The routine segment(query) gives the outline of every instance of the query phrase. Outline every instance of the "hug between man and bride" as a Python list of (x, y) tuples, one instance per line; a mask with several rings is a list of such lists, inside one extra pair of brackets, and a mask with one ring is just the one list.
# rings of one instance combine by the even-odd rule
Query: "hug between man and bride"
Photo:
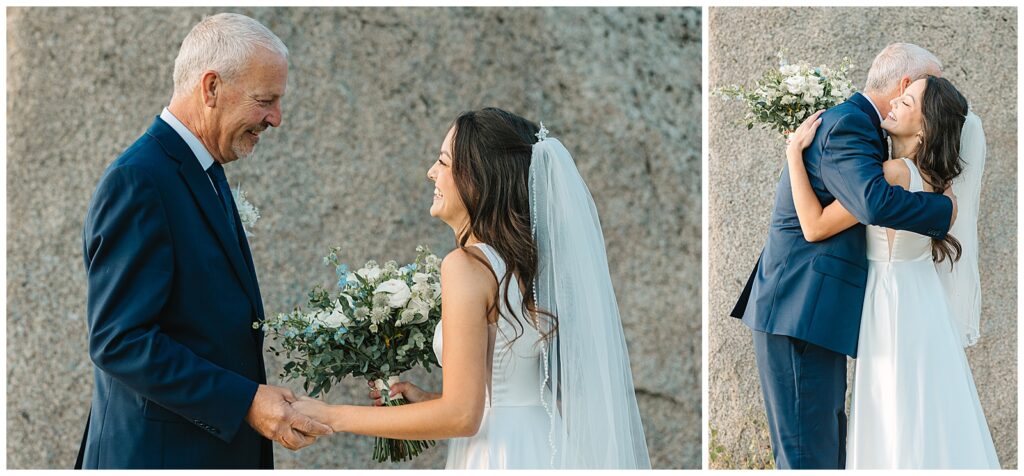
[[(968, 109), (968, 100), (942, 74), (942, 62), (926, 49), (912, 44), (895, 43), (882, 50), (871, 64), (864, 90), (839, 105), (812, 115), (789, 137), (785, 170), (779, 180), (767, 239), (758, 261), (731, 315), (751, 328), (773, 452), (777, 468), (861, 469), (882, 468), (1000, 468), (964, 349), (979, 339), (980, 297), (977, 221), (986, 147), (980, 119)], [(849, 419), (846, 414), (847, 356), (856, 358)]]
[(452, 228), (457, 246), (441, 263), (442, 318), (432, 341), (444, 382), (436, 394), (404, 381), (390, 387), (411, 403), (397, 407), (380, 406), (380, 393), (372, 387), (363, 404), (331, 405), (267, 383), (263, 332), (254, 324), (265, 318), (256, 269), (224, 165), (251, 156), (267, 127), (280, 127), (288, 73), (288, 48), (261, 23), (240, 14), (219, 14), (204, 19), (185, 36), (174, 64), (174, 96), (144, 134), (108, 167), (95, 190), (84, 222), (83, 247), (88, 283), (88, 342), (95, 375), (91, 408), (76, 468), (273, 468), (273, 442), (295, 451), (336, 432), (414, 440), (449, 439), (447, 468), (651, 468), (622, 328), (608, 267), (602, 232), (593, 200), (567, 149), (540, 124), (494, 107), (463, 113), (438, 133), (441, 144), (437, 159), (425, 173), (436, 189), (429, 213)]

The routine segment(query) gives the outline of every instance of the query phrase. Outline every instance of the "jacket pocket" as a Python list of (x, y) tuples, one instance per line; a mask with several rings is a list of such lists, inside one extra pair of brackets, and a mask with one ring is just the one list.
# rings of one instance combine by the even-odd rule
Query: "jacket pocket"
[(184, 418), (152, 401), (153, 400), (145, 399), (143, 411), (143, 417), (149, 420), (173, 423), (189, 423)]
[(812, 269), (817, 272), (834, 278), (856, 287), (864, 289), (867, 278), (867, 270), (864, 268), (846, 260), (831, 255), (821, 254), (815, 257), (812, 263)]

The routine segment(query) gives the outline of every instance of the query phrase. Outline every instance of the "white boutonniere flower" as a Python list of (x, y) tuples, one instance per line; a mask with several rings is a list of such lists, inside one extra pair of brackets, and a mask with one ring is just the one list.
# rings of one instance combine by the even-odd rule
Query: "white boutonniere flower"
[(247, 238), (255, 236), (249, 230), (253, 228), (260, 217), (259, 209), (246, 199), (246, 193), (239, 185), (232, 190), (232, 193), (241, 222), (242, 226)]

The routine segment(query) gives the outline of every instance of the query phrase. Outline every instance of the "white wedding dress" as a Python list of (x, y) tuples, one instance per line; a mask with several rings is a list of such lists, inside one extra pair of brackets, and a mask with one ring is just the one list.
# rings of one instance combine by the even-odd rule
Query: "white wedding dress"
[[(489, 368), (491, 379), (486, 392), (483, 417), (477, 435), (465, 438), (449, 439), (446, 469), (534, 469), (551, 467), (551, 447), (549, 436), (549, 417), (541, 399), (543, 375), (541, 360), (540, 334), (523, 315), (521, 310), (522, 296), (518, 286), (514, 281), (509, 288), (509, 299), (515, 316), (523, 324), (522, 335), (512, 342), (517, 330), (504, 316), (491, 326), (490, 363)], [(505, 262), (490, 245), (475, 244), (486, 256), (496, 275), (500, 278), (505, 272)], [(438, 322), (432, 344), (437, 359), (443, 366), (442, 357), (443, 340), (442, 325)], [(501, 313), (508, 313), (508, 309), (500, 305)], [(549, 391), (544, 398), (551, 402)], [(504, 298), (504, 282), (500, 287)]]
[[(867, 232), (868, 274), (855, 371), (847, 445), (847, 469), (932, 468), (971, 469), (999, 468), (998, 460), (957, 327), (931, 254), (930, 237), (905, 231), (895, 231), (891, 246), (886, 228), (869, 226)], [(910, 191), (923, 191), (923, 179), (912, 161), (903, 159), (911, 170)]]

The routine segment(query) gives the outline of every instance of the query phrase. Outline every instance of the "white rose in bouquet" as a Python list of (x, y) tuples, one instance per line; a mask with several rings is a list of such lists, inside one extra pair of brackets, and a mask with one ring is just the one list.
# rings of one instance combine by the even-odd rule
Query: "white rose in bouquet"
[(359, 269), (356, 273), (368, 282), (372, 283), (377, 281), (381, 276), (383, 272), (381, 268), (374, 264), (363, 268)]
[(797, 95), (801, 94), (806, 86), (807, 78), (801, 75), (794, 75), (784, 80), (784, 83), (791, 94)]
[(381, 284), (375, 289), (375, 294), (384, 293), (389, 294), (388, 305), (392, 308), (398, 309), (404, 307), (411, 297), (411, 290), (404, 280), (396, 279), (392, 279)]
[(326, 326), (334, 328), (346, 328), (351, 326), (352, 322), (344, 312), (340, 305), (334, 308), (331, 312), (322, 318), (322, 321)]

